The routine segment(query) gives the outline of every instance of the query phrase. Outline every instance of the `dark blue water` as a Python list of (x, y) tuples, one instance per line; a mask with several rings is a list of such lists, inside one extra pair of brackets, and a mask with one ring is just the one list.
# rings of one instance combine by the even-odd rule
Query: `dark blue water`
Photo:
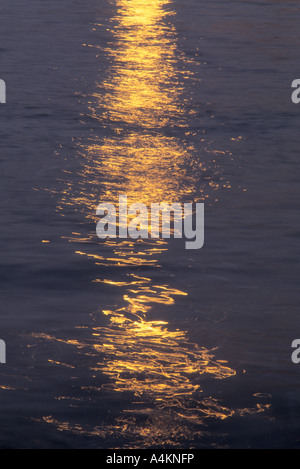
[[(299, 270), (299, 108), (291, 102), (291, 81), (299, 77), (298, 63), (300, 8), (294, 1), (270, 1), (130, 0), (90, 0), (83, 3), (76, 0), (13, 2), (1, 1), (0, 78), (7, 82), (7, 105), (0, 104), (1, 192), (1, 337), (7, 345), (7, 364), (0, 364), (0, 447), (10, 448), (299, 448), (300, 367), (291, 362), (291, 340), (298, 338)], [(135, 202), (192, 201), (205, 203), (205, 244), (201, 250), (185, 250), (183, 240), (100, 240), (96, 235), (96, 206), (103, 201), (115, 202), (121, 192)]]

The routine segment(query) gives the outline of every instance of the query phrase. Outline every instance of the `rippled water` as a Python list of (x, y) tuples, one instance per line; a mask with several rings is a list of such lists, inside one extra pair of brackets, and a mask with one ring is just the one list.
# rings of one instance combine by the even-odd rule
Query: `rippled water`
[[(299, 253), (297, 107), (290, 102), (291, 82), (297, 75), (300, 9), (295, 2), (270, 1), (118, 0), (79, 2), (75, 0), (45, 1), (31, 0), (25, 9), (23, 2), (4, 0), (1, 15), (0, 75), (7, 83), (8, 103), (1, 107), (1, 170), (2, 206), (1, 255), (2, 312), (1, 337), (7, 343), (7, 363), (0, 368), (1, 422), (0, 447), (53, 448), (196, 448), (299, 447), (299, 416), (298, 368), (290, 360), (292, 340), (297, 337)], [(117, 203), (119, 194), (127, 194), (129, 202), (205, 202), (205, 244), (201, 250), (185, 250), (183, 239), (101, 240), (96, 236), (96, 206), (103, 201)]]

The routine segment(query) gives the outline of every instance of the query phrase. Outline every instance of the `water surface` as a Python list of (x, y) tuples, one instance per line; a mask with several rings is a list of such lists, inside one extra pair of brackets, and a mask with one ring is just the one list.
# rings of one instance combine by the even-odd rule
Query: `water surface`
[[(299, 7), (293, 2), (222, 2), (155, 0), (76, 1), (44, 2), (32, 0), (26, 8), (19, 2), (4, 1), (1, 16), (1, 77), (7, 81), (8, 104), (1, 107), (2, 269), (2, 337), (7, 343), (7, 365), (1, 365), (1, 447), (24, 448), (223, 448), (298, 447), (299, 412), (298, 369), (290, 360), (292, 340), (297, 337), (298, 288), (297, 143), (298, 108), (290, 100), (290, 82), (297, 77), (297, 47), (299, 40)], [(120, 240), (100, 240), (96, 235), (96, 206), (103, 201), (117, 202), (119, 194), (127, 194), (129, 202), (205, 202), (205, 246), (199, 250), (185, 250), (183, 239)]]

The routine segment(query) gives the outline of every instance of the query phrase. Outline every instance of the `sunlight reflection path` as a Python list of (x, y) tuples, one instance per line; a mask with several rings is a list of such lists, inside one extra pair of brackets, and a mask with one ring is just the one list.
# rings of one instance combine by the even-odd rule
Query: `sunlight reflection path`
[[(120, 194), (127, 194), (129, 203), (142, 202), (148, 205), (153, 202), (169, 202), (206, 199), (205, 187), (195, 175), (185, 172), (186, 163), (195, 150), (191, 147), (187, 148), (177, 136), (179, 128), (185, 131), (188, 126), (189, 113), (181, 96), (183, 78), (189, 75), (188, 70), (180, 71), (177, 67), (179, 53), (177, 49), (176, 32), (170, 22), (171, 12), (169, 0), (117, 0), (117, 13), (112, 22), (113, 42), (106, 51), (111, 60), (111, 67), (104, 82), (98, 84), (89, 104), (89, 115), (107, 130), (107, 136), (103, 138), (91, 136), (90, 142), (79, 143), (78, 151), (82, 156), (82, 168), (75, 181), (70, 178), (62, 195), (58, 210), (63, 212), (70, 207), (80, 212), (88, 219), (96, 221), (96, 207), (101, 200), (116, 203)], [(194, 425), (201, 425), (206, 418), (224, 419), (234, 414), (234, 410), (227, 407), (211, 396), (201, 397), (201, 377), (205, 375), (220, 380), (235, 375), (235, 371), (224, 361), (215, 361), (212, 352), (189, 341), (185, 331), (171, 328), (167, 321), (151, 320), (148, 315), (155, 305), (174, 305), (176, 296), (187, 296), (188, 293), (152, 279), (151, 274), (141, 275), (139, 267), (159, 269), (159, 257), (168, 247), (166, 240), (126, 241), (109, 240), (105, 243), (107, 253), (97, 251), (98, 242), (93, 234), (89, 237), (77, 235), (69, 239), (80, 246), (76, 252), (93, 260), (100, 268), (114, 266), (112, 278), (99, 278), (94, 281), (122, 291), (123, 304), (113, 310), (103, 310), (109, 322), (106, 327), (94, 327), (87, 342), (65, 340), (67, 344), (77, 347), (80, 352), (90, 354), (92, 349), (104, 357), (103, 361), (94, 360), (90, 368), (92, 373), (103, 372), (111, 381), (101, 388), (120, 393), (132, 393), (137, 406), (132, 405), (118, 417), (115, 424), (105, 430), (96, 427), (91, 430), (59, 421), (48, 415), (45, 420), (64, 430), (102, 436), (105, 432), (125, 435), (131, 447), (170, 444), (176, 446), (181, 439), (193, 439), (197, 433)], [(203, 162), (198, 162), (199, 173), (207, 171)], [(144, 416), (143, 424), (138, 423), (140, 414)], [(83, 249), (92, 240), (89, 250)], [(119, 269), (123, 279), (117, 277)], [(50, 340), (64, 340), (46, 337)], [(256, 408), (253, 412), (263, 410)]]

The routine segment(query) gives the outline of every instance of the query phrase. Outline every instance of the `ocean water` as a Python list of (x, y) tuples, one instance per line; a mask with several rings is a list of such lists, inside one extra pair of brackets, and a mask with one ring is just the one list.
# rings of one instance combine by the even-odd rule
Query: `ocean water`
[[(299, 271), (299, 108), (291, 102), (291, 82), (299, 77), (300, 7), (296, 1), (108, 0), (31, 0), (27, 2), (1, 0), (0, 77), (7, 82), (7, 104), (0, 104), (1, 218), (1, 337), (7, 344), (7, 363), (0, 365), (0, 448), (300, 448), (300, 366), (291, 362), (291, 342), (298, 337)], [(203, 202), (205, 207), (205, 243), (201, 250), (187, 250), (181, 239), (101, 240), (96, 235), (96, 207), (101, 201), (116, 203), (120, 194), (126, 194), (131, 202)]]

